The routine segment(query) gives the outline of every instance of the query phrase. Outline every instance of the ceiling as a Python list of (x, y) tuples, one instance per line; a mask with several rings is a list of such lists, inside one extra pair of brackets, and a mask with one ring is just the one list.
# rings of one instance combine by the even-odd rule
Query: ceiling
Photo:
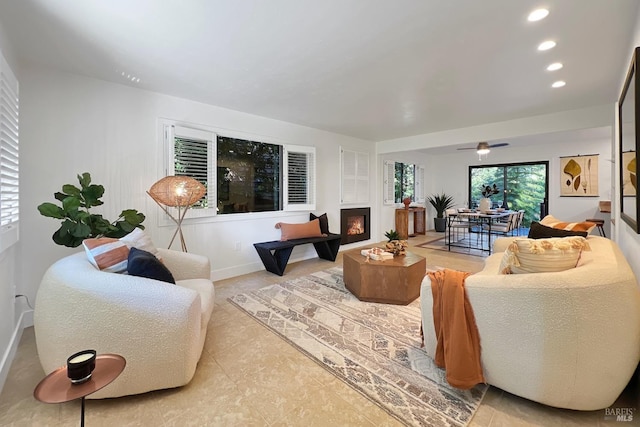
[[(504, 139), (497, 139), (489, 142), (491, 144), (508, 143), (508, 146), (496, 148), (495, 150), (518, 148), (538, 147), (542, 142), (547, 146), (555, 144), (563, 144), (569, 142), (576, 142), (585, 143), (593, 141), (603, 141), (610, 140), (612, 136), (612, 130), (609, 125), (604, 127), (595, 127), (591, 128), (557, 132), (536, 134)], [(450, 144), (416, 150), (416, 152), (434, 155), (438, 155), (462, 153), (469, 153), (471, 158), (477, 158), (476, 151), (457, 151), (462, 148), (468, 149), (477, 147), (477, 143), (464, 143), (462, 144)]]
[[(635, 0), (346, 0), (223, 0), (158, 1), (154, 0), (10, 0), (0, 2), (0, 22), (20, 64), (44, 66), (368, 140), (377, 141), (612, 103), (617, 99), (622, 76), (627, 65), (639, 2)], [(551, 10), (547, 19), (532, 23), (526, 20), (528, 13), (541, 5)], [(558, 43), (554, 50), (538, 52), (536, 46), (550, 37)], [(546, 65), (560, 60), (565, 68), (554, 72), (545, 71)], [(550, 84), (559, 79), (567, 81), (565, 88), (552, 89)]]

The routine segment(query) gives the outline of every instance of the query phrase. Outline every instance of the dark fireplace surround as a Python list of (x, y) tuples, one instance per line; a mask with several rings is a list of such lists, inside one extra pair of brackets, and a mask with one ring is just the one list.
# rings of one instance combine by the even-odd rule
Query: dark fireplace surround
[(357, 208), (341, 209), (340, 221), (341, 227), (341, 244), (347, 244), (371, 239), (370, 238), (370, 207), (364, 208)]

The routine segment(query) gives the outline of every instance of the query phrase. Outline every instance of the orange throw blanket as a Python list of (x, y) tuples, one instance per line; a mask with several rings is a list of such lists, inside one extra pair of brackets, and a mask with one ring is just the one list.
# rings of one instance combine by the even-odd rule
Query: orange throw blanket
[(450, 385), (462, 389), (468, 389), (479, 383), (485, 383), (480, 360), (480, 347), (479, 336), (472, 308), (468, 300), (464, 287), (464, 282), (470, 273), (446, 269), (429, 273), (433, 298), (433, 315), (437, 344), (435, 358), (436, 365), (446, 370), (446, 378)]

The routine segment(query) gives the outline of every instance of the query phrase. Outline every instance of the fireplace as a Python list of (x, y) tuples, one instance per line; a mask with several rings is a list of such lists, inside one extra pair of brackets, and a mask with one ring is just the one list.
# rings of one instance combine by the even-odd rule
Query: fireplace
[(341, 209), (341, 244), (347, 244), (370, 239), (370, 208), (361, 208)]

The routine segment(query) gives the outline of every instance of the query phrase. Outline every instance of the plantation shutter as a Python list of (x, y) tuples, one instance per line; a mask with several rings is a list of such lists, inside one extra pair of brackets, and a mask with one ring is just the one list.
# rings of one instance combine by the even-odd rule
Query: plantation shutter
[(358, 152), (341, 149), (341, 171), (342, 175), (341, 184), (341, 203), (363, 203), (369, 201), (369, 154), (365, 152)]
[(395, 161), (385, 160), (383, 168), (383, 203), (386, 205), (395, 204)]
[(314, 210), (316, 201), (316, 184), (315, 147), (297, 146), (284, 146), (284, 210), (294, 211), (295, 210)]
[(4, 58), (0, 54), (0, 252), (18, 241), (19, 203), (19, 86), (16, 78)]
[[(203, 209), (212, 208), (214, 212), (216, 205), (215, 192), (215, 178), (212, 171), (215, 169), (209, 166), (213, 164), (215, 153), (215, 145), (213, 141), (214, 136), (212, 132), (178, 126), (169, 125), (165, 127), (165, 136), (170, 153), (168, 157), (170, 162), (167, 166), (167, 175), (186, 176), (192, 177), (202, 183), (207, 190), (203, 198), (193, 205), (191, 209)], [(212, 215), (210, 210), (206, 215)]]
[(414, 198), (416, 202), (421, 203), (425, 201), (425, 193), (424, 189), (425, 179), (425, 167), (423, 166), (416, 165), (415, 168), (414, 187), (415, 191)]

